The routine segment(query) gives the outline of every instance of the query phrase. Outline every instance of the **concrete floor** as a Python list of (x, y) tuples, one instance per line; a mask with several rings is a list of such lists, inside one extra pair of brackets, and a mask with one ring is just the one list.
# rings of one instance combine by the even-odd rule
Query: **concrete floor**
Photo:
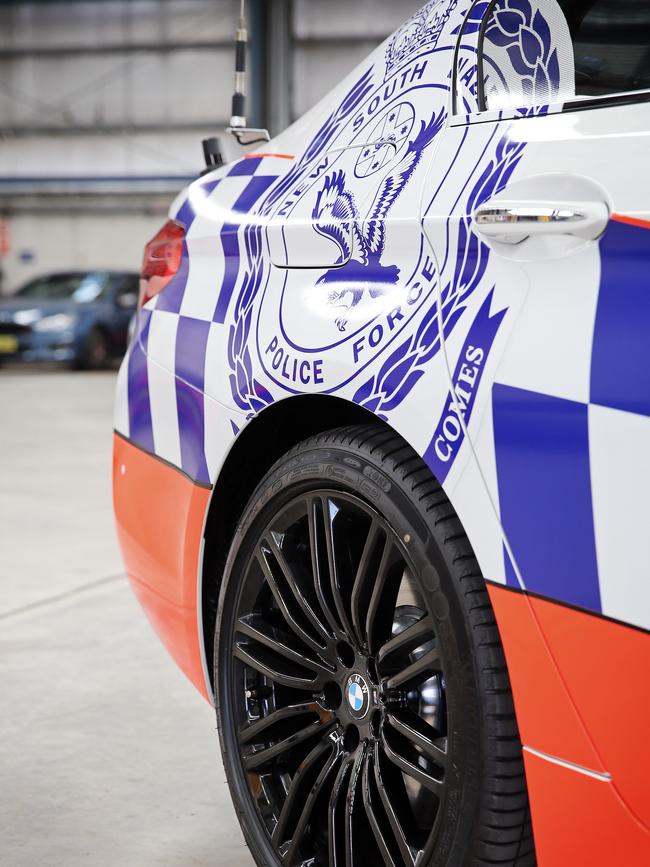
[(10, 867), (127, 867), (252, 866), (231, 806), (220, 760), (213, 712), (169, 660), (132, 595), (123, 573), (114, 533), (110, 497), (111, 407), (115, 373), (81, 374), (54, 370), (10, 369), (0, 371), (0, 651), (0, 864)]

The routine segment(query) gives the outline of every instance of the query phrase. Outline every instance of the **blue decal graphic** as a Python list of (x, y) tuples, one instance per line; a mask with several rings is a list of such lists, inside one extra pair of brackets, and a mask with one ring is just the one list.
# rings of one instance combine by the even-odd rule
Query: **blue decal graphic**
[(452, 31), (453, 35), (458, 35), (462, 29), (463, 37), (479, 31), (488, 7), (490, 4), (490, 0), (482, 0), (479, 2), (475, 3), (469, 11), (464, 23), (458, 26)]
[(302, 155), (300, 159), (291, 169), (283, 179), (269, 194), (261, 210), (261, 214), (269, 214), (273, 208), (287, 191), (294, 187), (301, 178), (310, 170), (315, 159), (322, 154), (339, 131), (344, 123), (362, 102), (373, 88), (372, 79), (374, 68), (370, 67), (353, 86), (337, 109), (329, 116)]
[[(485, 35), (487, 41), (500, 48), (505, 49), (510, 62), (517, 75), (517, 81), (521, 84), (525, 105), (542, 106), (553, 101), (558, 92), (560, 77), (560, 69), (557, 52), (554, 46), (549, 24), (538, 9), (533, 13), (533, 7), (529, 0), (503, 0), (492, 13)], [(487, 50), (485, 59), (490, 59)], [(502, 83), (507, 85), (501, 74)]]
[(139, 311), (137, 319), (138, 337), (133, 343), (128, 360), (128, 396), (129, 418), (129, 435), (131, 440), (139, 445), (147, 451), (154, 452), (153, 430), (150, 401), (147, 361), (147, 349), (151, 319), (151, 311), (144, 309)]
[[(460, 190), (449, 219), (443, 265), (439, 270), (421, 235), (420, 249), (405, 271), (405, 262), (386, 261), (386, 216), (420, 163), (423, 152), (446, 122), (446, 100), (431, 117), (418, 120), (414, 104), (405, 100), (405, 94), (431, 87), (431, 100), (448, 91), (448, 83), (427, 83), (426, 70), (455, 3), (431, 2), (405, 23), (388, 45), (385, 67), (378, 86), (375, 66), (362, 73), (287, 174), (273, 186), (252, 212), (281, 221), (287, 219), (301, 199), (314, 189), (310, 208), (313, 230), (338, 247), (337, 266), (323, 270), (314, 285), (321, 308), (332, 309), (331, 325), (338, 337), (324, 329), (322, 343), (304, 343), (295, 304), (284, 303), (287, 274), (282, 285), (272, 278), (264, 258), (262, 229), (252, 226), (245, 231), (245, 254), (241, 252), (240, 281), (228, 343), (231, 391), (237, 406), (248, 415), (255, 414), (277, 398), (252, 375), (256, 366), (249, 347), (252, 340), (265, 374), (284, 392), (300, 393), (307, 386), (322, 386), (327, 393), (336, 393), (384, 353), (383, 363), (357, 387), (352, 400), (384, 419), (406, 399), (465, 311), (469, 298), (485, 277), (490, 251), (470, 228), (474, 208), (506, 187), (523, 154), (526, 144), (509, 138), (493, 139), (466, 177), (474, 179)], [(510, 19), (499, 17), (494, 35), (513, 65), (525, 63), (532, 69), (531, 94), (542, 92), (542, 78), (553, 86), (556, 78), (549, 27), (526, 0), (517, 5), (518, 28), (512, 31)], [(393, 159), (397, 164), (379, 184), (367, 214), (359, 213), (360, 192), (356, 185), (385, 170)], [(377, 134), (370, 145), (361, 146), (350, 167), (333, 167), (343, 146), (355, 145), (362, 135)], [(400, 287), (405, 300), (381, 321), (377, 317), (382, 295)], [(525, 30), (539, 28), (540, 49), (534, 57)], [(544, 113), (545, 105), (517, 111), (520, 116)], [(350, 371), (347, 379), (332, 381), (331, 369)], [(416, 314), (419, 322), (413, 330), (406, 327)], [(376, 113), (383, 100), (387, 109)]]
[(444, 482), (464, 441), (465, 436), (464, 429), (469, 423), (489, 353), (498, 330), (507, 311), (503, 310), (490, 317), (490, 311), (493, 295), (491, 290), (471, 326), (459, 356), (452, 380), (453, 392), (450, 392), (430, 443), (424, 454), (424, 459), (440, 483)]
[(254, 301), (261, 284), (264, 271), (262, 253), (262, 229), (258, 226), (252, 225), (245, 228), (245, 244), (247, 259), (247, 266), (241, 290), (237, 299), (234, 320), (229, 330), (228, 339), (228, 358), (231, 372), (229, 379), (233, 399), (239, 408), (248, 414), (257, 413), (273, 402), (273, 396), (254, 378), (252, 363), (248, 343), (248, 338), (251, 328)]
[(181, 468), (190, 476), (200, 482), (209, 484), (210, 480), (205, 454), (204, 385), (204, 373), (206, 348), (210, 327), (209, 322), (180, 315), (177, 328), (176, 351), (176, 396), (181, 456)]
[(388, 78), (408, 62), (415, 52), (421, 52), (427, 48), (434, 48), (437, 44), (443, 29), (451, 14), (456, 8), (459, 0), (431, 0), (401, 26), (389, 44), (386, 54), (386, 69), (385, 78)]
[(396, 151), (402, 142), (408, 138), (415, 122), (415, 112), (411, 103), (405, 102), (391, 108), (390, 112), (379, 120), (368, 136), (369, 143), (376, 142), (363, 148), (355, 166), (354, 174), (358, 178), (366, 178), (378, 172), (392, 160)]
[[(457, 67), (457, 79), (464, 110), (469, 115), (478, 111), (478, 92), (479, 88), (477, 58), (476, 36), (485, 21), (487, 25), (484, 36), (482, 56), (483, 64), (483, 85), (489, 107), (515, 109), (515, 115), (545, 114), (549, 104), (558, 100), (561, 88), (562, 77), (557, 45), (558, 32), (552, 35), (549, 23), (538, 7), (528, 0), (501, 0), (498, 4), (480, 1), (473, 8), (463, 27)], [(573, 79), (573, 69), (566, 66), (566, 86), (570, 89)], [(570, 50), (570, 36), (567, 29), (565, 49)], [(516, 98), (510, 87), (516, 81)], [(497, 97), (494, 107), (490, 95)], [(486, 21), (485, 14), (491, 6), (491, 11)]]
[(379, 371), (358, 389), (354, 397), (354, 401), (383, 418), (403, 401), (424, 373), (424, 366), (440, 351), (441, 337), (438, 321), (438, 304), (440, 304), (444, 336), (448, 337), (465, 309), (465, 302), (479, 285), (486, 271), (490, 250), (471, 229), (471, 215), (476, 207), (502, 190), (507, 184), (523, 153), (525, 145), (503, 137), (497, 145), (495, 155), (486, 166), (462, 207), (462, 215), (458, 223), (458, 234), (455, 256), (449, 245), (450, 226), (453, 218), (448, 221), (447, 257), (441, 269), (445, 274), (447, 262), (455, 263), (453, 276), (441, 292), (440, 299), (432, 304), (415, 331), (385, 361)]
[[(314, 229), (337, 244), (341, 253), (338, 261), (346, 264), (329, 270), (317, 280), (317, 285), (333, 286), (328, 298), (328, 304), (344, 311), (335, 318), (338, 329), (344, 332), (348, 322), (346, 313), (359, 303), (366, 292), (373, 298), (380, 296), (399, 280), (399, 268), (395, 265), (382, 265), (380, 261), (385, 245), (385, 220), (389, 210), (408, 182), (420, 161), (424, 150), (433, 140), (443, 126), (445, 114), (432, 115), (428, 124), (422, 121), (418, 135), (408, 145), (396, 171), (388, 175), (376, 197), (366, 220), (361, 221), (353, 193), (345, 189), (345, 176), (342, 170), (326, 178), (313, 209)], [(349, 242), (351, 225), (354, 241), (351, 250)]]
[[(253, 224), (244, 230), (247, 262), (240, 291), (235, 304), (234, 321), (228, 331), (228, 358), (231, 371), (229, 379), (232, 396), (237, 406), (248, 415), (255, 414), (274, 401), (273, 396), (253, 377), (252, 362), (248, 346), (251, 331), (254, 302), (262, 284), (264, 269), (261, 227)], [(356, 109), (372, 88), (372, 66), (360, 78), (352, 87), (338, 108), (329, 116), (299, 160), (279, 183), (272, 187), (259, 209), (261, 214), (268, 214), (281, 197), (305, 175), (312, 163), (326, 148), (344, 122)]]
[(600, 243), (602, 269), (594, 335), (591, 376), (591, 402), (643, 415), (650, 416), (650, 355), (648, 348), (650, 337), (650, 281), (648, 275), (648, 264), (650, 260), (650, 229), (611, 221)]
[[(589, 455), (588, 405), (507, 386), (496, 384), (493, 388), (493, 419), (501, 521), (527, 590), (597, 611), (601, 610), (593, 517)], [(506, 576), (509, 585), (519, 586), (510, 562), (506, 558)]]
[[(240, 249), (239, 234), (240, 224), (236, 222), (228, 222), (223, 225), (220, 235), (223, 249), (225, 265), (225, 271), (217, 302), (213, 321), (220, 323), (224, 322), (229, 303), (236, 284), (240, 268)], [(233, 213), (247, 214), (258, 200), (278, 178), (269, 174), (268, 176), (253, 177), (231, 209)], [(255, 167), (259, 160), (247, 159), (242, 161), (246, 169), (250, 163)], [(239, 162), (228, 175), (251, 174), (250, 170), (246, 172), (236, 171)]]

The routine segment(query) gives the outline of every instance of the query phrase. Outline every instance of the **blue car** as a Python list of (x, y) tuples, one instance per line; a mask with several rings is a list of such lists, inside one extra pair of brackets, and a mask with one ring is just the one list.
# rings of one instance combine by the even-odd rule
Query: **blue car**
[(139, 289), (139, 277), (136, 273), (103, 271), (75, 271), (52, 273), (31, 280), (12, 296), (0, 300), (0, 363), (4, 360), (51, 362), (66, 362), (77, 368), (96, 369), (104, 367), (114, 358), (119, 358), (126, 349), (129, 323), (136, 309)]

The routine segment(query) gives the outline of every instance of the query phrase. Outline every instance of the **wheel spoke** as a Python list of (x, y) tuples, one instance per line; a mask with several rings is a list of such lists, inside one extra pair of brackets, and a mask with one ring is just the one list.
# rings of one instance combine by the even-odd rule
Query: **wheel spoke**
[(371, 595), (377, 568), (385, 542), (385, 534), (377, 521), (373, 520), (369, 529), (357, 571), (355, 576), (351, 598), (351, 613), (353, 625), (358, 640), (361, 645), (365, 644), (365, 616)]
[(414, 848), (410, 846), (407, 840), (401, 823), (398, 817), (391, 799), (388, 797), (387, 788), (381, 773), (379, 744), (376, 742), (374, 750), (374, 760), (373, 764), (376, 784), (382, 803), (392, 831), (405, 863), (410, 867), (415, 867), (417, 852)]
[(375, 654), (390, 634), (393, 616), (395, 600), (402, 572), (403, 559), (392, 539), (387, 539), (384, 548), (378, 569), (366, 617), (366, 635), (367, 645), (371, 654)]
[(286, 558), (273, 532), (271, 532), (264, 541), (270, 546), (273, 555), (281, 571), (285, 581), (299, 606), (301, 611), (320, 638), (327, 642), (331, 636), (313, 609), (297, 577), (287, 562)]
[(379, 669), (386, 668), (393, 668), (395, 664), (402, 660), (421, 645), (431, 639), (433, 632), (433, 619), (427, 614), (411, 625), (405, 628), (380, 648), (377, 657), (377, 662)]
[(302, 668), (306, 668), (314, 672), (321, 678), (331, 677), (335, 667), (327, 665), (322, 661), (316, 661), (302, 652), (289, 646), (291, 640), (288, 635), (284, 635), (278, 630), (268, 627), (257, 615), (248, 615), (238, 621), (237, 632), (251, 639), (268, 648), (278, 655)]
[(302, 762), (293, 776), (279, 819), (272, 836), (272, 840), (275, 846), (279, 848), (281, 844), (292, 837), (288, 830), (292, 817), (299, 808), (299, 797), (305, 797), (306, 793), (304, 790), (310, 777), (310, 773), (323, 754), (332, 748), (332, 743), (327, 740), (323, 740), (312, 749)]
[(352, 769), (348, 786), (346, 801), (345, 826), (345, 839), (346, 867), (355, 867), (354, 862), (354, 830), (355, 808), (358, 807), (358, 785), (363, 766), (366, 756), (366, 748), (363, 746), (358, 749)]
[(334, 783), (330, 797), (328, 811), (328, 837), (329, 867), (342, 867), (345, 863), (345, 831), (341, 832), (341, 823), (345, 829), (346, 819), (346, 802), (348, 777), (353, 761), (349, 757), (341, 764)]
[(276, 724), (308, 715), (317, 715), (323, 723), (333, 721), (333, 714), (329, 711), (324, 710), (320, 705), (314, 702), (289, 705), (273, 711), (255, 722), (246, 726), (240, 731), (239, 740), (242, 745), (257, 741), (264, 740), (264, 735)]
[(387, 691), (396, 690), (405, 690), (418, 685), (436, 673), (441, 671), (441, 661), (437, 648), (432, 648), (425, 653), (418, 659), (408, 665), (399, 672), (388, 678), (385, 682), (385, 687)]
[(287, 601), (272, 571), (261, 545), (257, 552), (257, 560), (262, 570), (276, 602), (286, 622), (296, 636), (306, 645), (318, 653), (324, 650), (326, 642), (322, 643), (316, 640), (295, 615), (295, 605)]
[(291, 839), (291, 844), (284, 858), (289, 865), (295, 863), (295, 858), (299, 851), (307, 827), (312, 815), (316, 801), (339, 761), (341, 756), (339, 749), (333, 750), (308, 793)]
[(444, 783), (422, 768), (403, 756), (392, 747), (385, 735), (382, 739), (382, 746), (386, 757), (402, 771), (429, 790), (440, 796), (443, 789)]
[(274, 682), (292, 688), (313, 692), (318, 688), (318, 676), (314, 673), (309, 676), (299, 673), (299, 669), (295, 666), (288, 666), (282, 671), (278, 665), (278, 661), (268, 657), (264, 658), (260, 649), (238, 641), (234, 648), (234, 655), (244, 663), (270, 679)]
[(422, 730), (427, 724), (414, 714), (410, 723), (405, 721), (394, 713), (388, 712), (387, 717), (389, 724), (412, 744), (420, 749), (429, 759), (442, 768), (446, 767), (447, 761), (447, 753), (446, 749), (447, 741), (446, 737), (431, 738)]
[(328, 622), (329, 627), (333, 634), (338, 634), (342, 628), (335, 615), (336, 605), (332, 595), (330, 552), (327, 526), (329, 522), (324, 511), (323, 500), (319, 497), (314, 497), (307, 500), (307, 506), (309, 525), (310, 545), (315, 589), (318, 601)]
[(340, 623), (345, 634), (349, 636), (354, 634), (344, 599), (342, 584), (342, 576), (340, 572), (340, 565), (337, 561), (337, 553), (335, 539), (334, 519), (338, 508), (331, 498), (323, 497), (321, 501), (324, 523), (330, 584), (330, 588)]
[(398, 867), (398, 862), (396, 862), (391, 853), (378, 819), (376, 812), (377, 807), (370, 787), (372, 770), (370, 765), (374, 765), (373, 755), (369, 753), (363, 766), (362, 783), (363, 800), (365, 809), (365, 813), (371, 828), (384, 863), (388, 867)]
[[(322, 736), (335, 724), (334, 719), (327, 721), (320, 721), (313, 722), (297, 732), (272, 745), (242, 757), (245, 770), (254, 770), (277, 758), (301, 743), (313, 737)], [(327, 741), (323, 739), (323, 743), (327, 746)]]

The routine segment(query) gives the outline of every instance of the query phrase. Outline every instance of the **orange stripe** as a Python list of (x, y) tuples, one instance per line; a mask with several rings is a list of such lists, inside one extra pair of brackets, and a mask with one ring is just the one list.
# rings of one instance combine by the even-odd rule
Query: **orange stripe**
[(512, 687), (519, 730), (522, 742), (538, 750), (599, 772), (606, 770), (596, 752), (581, 719), (576, 710), (570, 694), (558, 671), (528, 597), (499, 585), (489, 583), (488, 588), (505, 653)]
[[(560, 671), (607, 771), (611, 773), (616, 789), (629, 808), (646, 827), (650, 829), (650, 799), (647, 794), (650, 777), (650, 752), (647, 748), (648, 724), (650, 713), (650, 636), (646, 633), (588, 613), (570, 609), (543, 599), (531, 599), (531, 604)], [(612, 693), (608, 701), (606, 684), (611, 684)]]
[(293, 155), (274, 153), (252, 153), (244, 156), (244, 159), (262, 158), (269, 157), (291, 160), (295, 160), (295, 156)]
[(644, 675), (650, 667), (650, 636), (646, 632), (544, 599), (533, 597), (496, 584), (489, 584), (488, 588), (506, 655), (522, 743), (542, 752), (599, 772), (611, 774), (616, 796), (621, 798), (639, 823), (650, 829), (650, 801), (647, 797), (647, 782), (650, 777), (650, 751), (646, 749), (647, 723), (650, 713), (650, 680)]
[[(650, 836), (634, 819), (618, 796), (612, 783), (595, 779), (549, 762), (528, 752), (524, 752), (526, 775), (531, 805), (531, 814), (537, 859), (539, 867), (642, 867), (650, 864)], [(622, 726), (618, 731), (621, 738), (626, 739), (626, 730)], [(646, 740), (637, 746), (639, 752), (646, 750)], [(529, 689), (534, 690), (537, 684), (530, 683)], [(606, 696), (601, 691), (601, 700), (606, 701)]]
[(612, 220), (629, 225), (646, 229), (650, 229), (650, 220), (613, 213), (611, 216)]
[(201, 659), (201, 637), (198, 633), (197, 616), (197, 578), (203, 525), (211, 490), (195, 484), (175, 468), (150, 455), (115, 434), (113, 458), (113, 494), (118, 537), (127, 573), (134, 591), (158, 635), (178, 665), (204, 696), (208, 699)]

